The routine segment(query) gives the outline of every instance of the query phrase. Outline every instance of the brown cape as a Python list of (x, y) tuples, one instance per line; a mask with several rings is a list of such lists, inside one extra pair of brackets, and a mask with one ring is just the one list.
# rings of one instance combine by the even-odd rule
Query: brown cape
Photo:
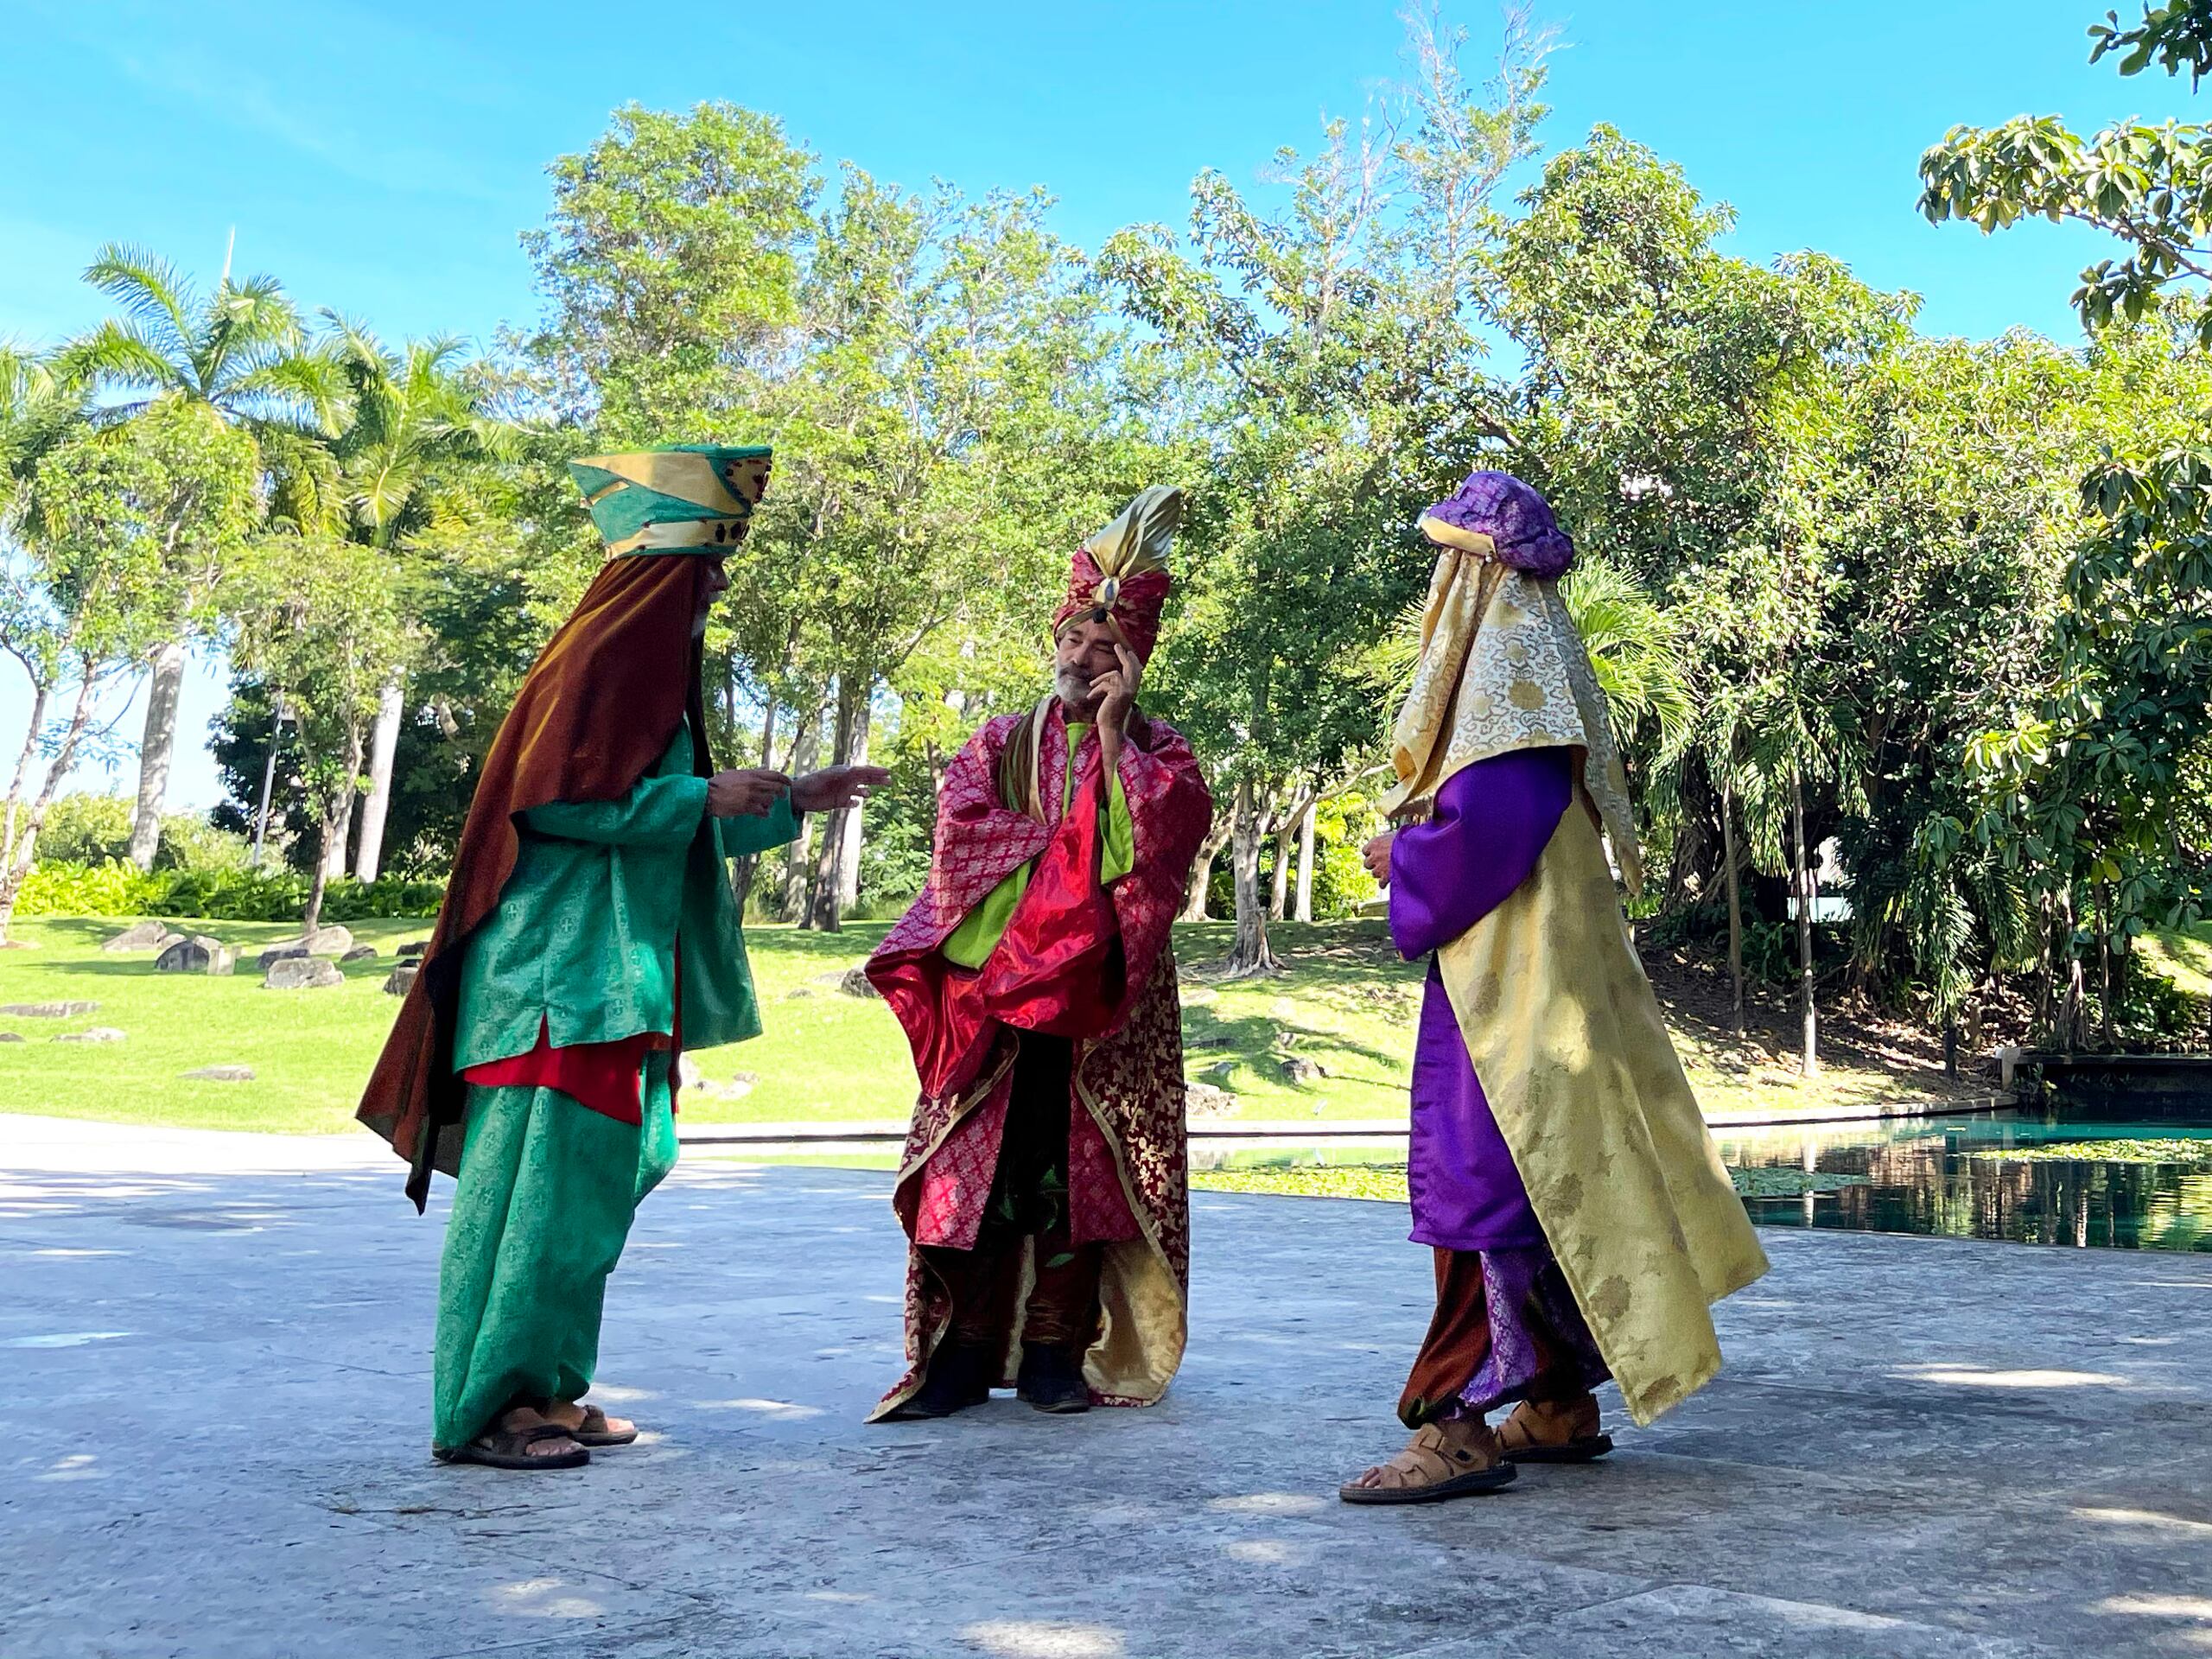
[(688, 711), (695, 737), (695, 771), (709, 774), (701, 690), (699, 645), (691, 631), (709, 561), (693, 554), (613, 557), (602, 566), (567, 622), (555, 633), (531, 669), (484, 761), (442, 903), (422, 963), (365, 1091), (357, 1116), (412, 1165), (406, 1191), (420, 1211), (426, 1204), (431, 1167), (457, 1173), (465, 1087), (452, 1065), (464, 944), (495, 909), (518, 856), (519, 814), (551, 803), (611, 800), (625, 795), (665, 751)]

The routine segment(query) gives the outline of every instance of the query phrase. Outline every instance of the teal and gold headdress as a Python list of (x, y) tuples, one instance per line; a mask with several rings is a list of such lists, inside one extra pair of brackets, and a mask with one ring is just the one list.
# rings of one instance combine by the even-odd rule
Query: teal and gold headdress
[(753, 511), (765, 492), (772, 451), (766, 446), (671, 445), (645, 451), (579, 458), (569, 465), (611, 555), (687, 552), (711, 555), (728, 550), (743, 539)]

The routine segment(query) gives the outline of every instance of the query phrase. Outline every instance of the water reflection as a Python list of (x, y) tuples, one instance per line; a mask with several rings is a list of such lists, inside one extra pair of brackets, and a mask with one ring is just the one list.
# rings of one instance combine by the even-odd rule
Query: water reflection
[(1725, 1162), (1740, 1170), (1819, 1176), (1801, 1192), (1777, 1193), (1774, 1179), (1756, 1180), (1745, 1202), (1759, 1224), (1959, 1236), (2083, 1247), (2212, 1251), (2212, 1170), (2173, 1163), (2133, 1163), (2090, 1158), (2029, 1161), (1988, 1155), (2008, 1149), (2104, 1140), (2212, 1138), (2212, 1131), (2163, 1122), (2081, 1121), (2004, 1114), (1876, 1125), (1838, 1125), (1726, 1132), (1715, 1135)]

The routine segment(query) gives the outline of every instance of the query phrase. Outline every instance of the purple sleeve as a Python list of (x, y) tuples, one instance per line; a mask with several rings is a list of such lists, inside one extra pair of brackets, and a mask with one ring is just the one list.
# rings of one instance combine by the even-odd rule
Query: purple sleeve
[(1392, 842), (1389, 920), (1397, 949), (1408, 960), (1425, 956), (1466, 931), (1511, 893), (1530, 874), (1571, 799), (1570, 750), (1558, 747), (1511, 751), (1465, 766), (1449, 778), (1439, 791), (1432, 819), (1399, 830)]

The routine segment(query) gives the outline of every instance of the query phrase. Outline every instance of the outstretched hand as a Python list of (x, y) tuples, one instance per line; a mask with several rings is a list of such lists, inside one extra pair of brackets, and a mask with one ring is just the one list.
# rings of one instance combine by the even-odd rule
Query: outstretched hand
[(891, 775), (886, 768), (867, 766), (843, 766), (823, 769), (802, 776), (791, 785), (792, 805), (798, 810), (817, 812), (849, 809), (859, 805), (874, 788), (889, 781)]
[(766, 769), (727, 770), (715, 774), (709, 781), (707, 812), (712, 817), (756, 817), (766, 815), (792, 788), (791, 780), (782, 772)]

